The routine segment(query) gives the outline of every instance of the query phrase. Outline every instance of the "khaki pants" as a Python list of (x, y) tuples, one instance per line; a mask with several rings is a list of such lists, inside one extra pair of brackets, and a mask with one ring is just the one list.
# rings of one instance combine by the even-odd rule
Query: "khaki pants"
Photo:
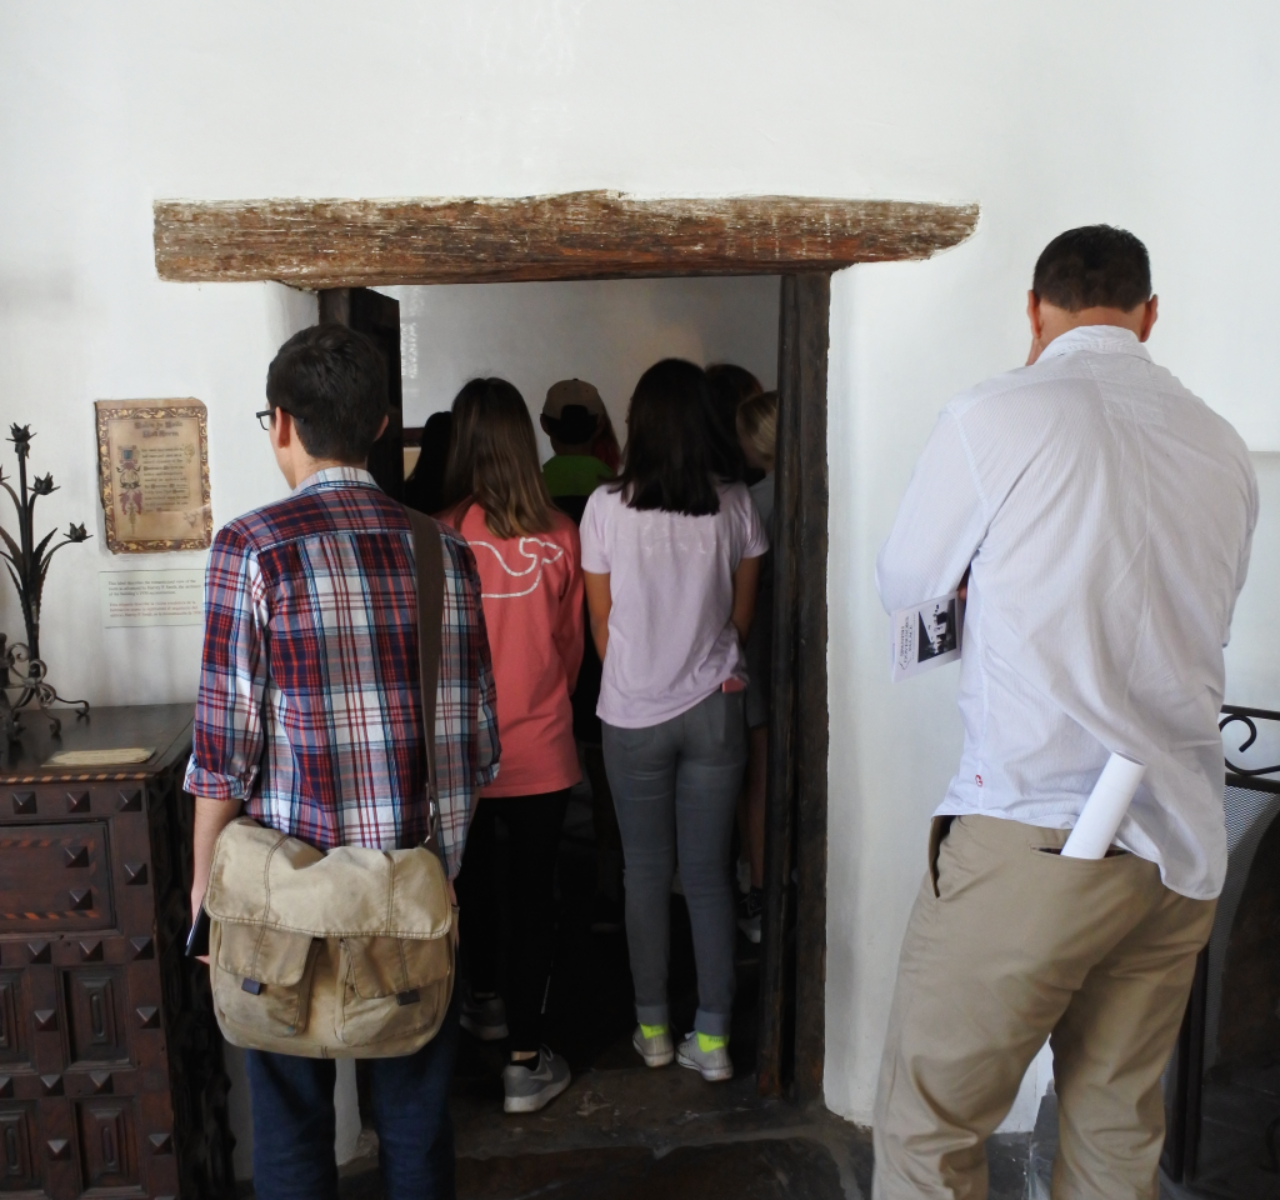
[(987, 1194), (986, 1140), (1010, 1109), (1026, 1069), (1047, 1037), (1052, 1044), (1061, 1136), (1051, 1191), (1055, 1200), (1154, 1198), (1165, 1124), (1160, 1079), (1176, 1040), (1199, 952), (1210, 934), (1216, 902), (1191, 900), (1165, 888), (1155, 865), (1125, 853), (1090, 862), (1043, 851), (1061, 847), (1068, 834), (987, 816), (935, 820), (931, 862), (906, 932), (879, 1084), (875, 1122), (875, 1200), (982, 1200)]

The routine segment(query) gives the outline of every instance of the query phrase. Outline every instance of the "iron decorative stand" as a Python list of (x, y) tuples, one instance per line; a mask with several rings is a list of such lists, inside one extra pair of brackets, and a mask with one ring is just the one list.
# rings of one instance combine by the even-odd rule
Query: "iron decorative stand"
[[(1225, 704), (1221, 708), (1222, 716), (1219, 725), (1221, 731), (1225, 732), (1228, 726), (1234, 723), (1243, 723), (1249, 735), (1237, 748), (1236, 753), (1244, 753), (1254, 745), (1258, 736), (1257, 721), (1268, 721), (1280, 724), (1280, 712)], [(1229, 784), (1250, 787), (1261, 785), (1264, 790), (1280, 790), (1280, 762), (1269, 766), (1249, 768), (1239, 765), (1227, 757), (1226, 762)]]
[[(19, 594), (25, 627), (26, 641), (7, 645), (0, 636), (0, 736), (4, 741), (3, 752), (7, 753), (9, 738), (19, 731), (22, 709), (35, 708), (48, 720), (54, 737), (60, 732), (61, 721), (51, 710), (55, 702), (74, 709), (78, 717), (88, 717), (88, 701), (64, 699), (49, 680), (47, 668), (39, 654), (39, 624), (41, 599), (51, 559), (63, 546), (89, 540), (84, 524), (70, 524), (61, 541), (53, 542), (59, 530), (52, 530), (36, 543), (33, 526), (35, 501), (57, 490), (51, 474), (33, 478), (28, 485), (27, 464), (32, 434), (28, 426), (12, 425), (9, 440), (15, 447), (19, 466), (18, 487), (16, 491), (0, 467), (0, 485), (10, 496), (18, 515), (18, 539), (0, 526), (0, 554)], [(10, 701), (10, 693), (17, 693), (16, 700)]]

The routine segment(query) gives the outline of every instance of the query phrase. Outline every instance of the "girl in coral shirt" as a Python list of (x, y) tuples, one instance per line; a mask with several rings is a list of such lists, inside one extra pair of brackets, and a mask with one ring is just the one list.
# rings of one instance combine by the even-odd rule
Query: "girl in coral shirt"
[[(571, 788), (580, 778), (570, 700), (584, 652), (583, 588), (578, 531), (572, 520), (555, 510), (544, 486), (529, 409), (517, 389), (505, 380), (491, 378), (470, 381), (453, 402), (453, 433), (445, 489), (451, 505), (443, 517), (466, 537), (476, 558), (496, 685), (501, 764), (497, 780), (482, 792), (471, 825), (458, 884), (462, 918), (461, 946), (470, 979), (463, 1001), (462, 1027), (484, 1040), (511, 1039), (511, 1060), (504, 1072), (505, 1112), (537, 1111), (567, 1087), (571, 1077), (565, 1060), (542, 1045), (541, 1011), (550, 971), (554, 932), (553, 890), (558, 841)], [(509, 828), (509, 867), (505, 881), (498, 877), (496, 820)], [(510, 952), (505, 963), (498, 961), (502, 924), (510, 929)]]

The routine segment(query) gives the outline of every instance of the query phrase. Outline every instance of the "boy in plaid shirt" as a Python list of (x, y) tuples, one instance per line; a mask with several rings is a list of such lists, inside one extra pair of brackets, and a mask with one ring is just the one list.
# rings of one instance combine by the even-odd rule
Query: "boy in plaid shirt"
[[(241, 811), (263, 824), (326, 850), (341, 845), (394, 849), (420, 844), (430, 828), (418, 669), (416, 573), (411, 526), (403, 509), (381, 491), (363, 466), (389, 415), (385, 366), (374, 344), (345, 326), (323, 325), (304, 330), (285, 343), (267, 373), (267, 410), (260, 414), (291, 495), (230, 522), (216, 536), (207, 568), (204, 641), (192, 756), (184, 787), (196, 797), (192, 912), (202, 901), (216, 836)], [(445, 580), (435, 737), (442, 848), (451, 882), (457, 873), (475, 796), (497, 775), (499, 753), (492, 672), (475, 561), (464, 539), (440, 525)], [(255, 1188), (259, 1195), (317, 1200), (335, 1197), (333, 1061), (247, 1050), (253, 1106)], [(447, 1101), (458, 1037), (456, 1004), (436, 1038), (413, 1056), (368, 1060), (386, 1197), (453, 1197), (453, 1143)]]

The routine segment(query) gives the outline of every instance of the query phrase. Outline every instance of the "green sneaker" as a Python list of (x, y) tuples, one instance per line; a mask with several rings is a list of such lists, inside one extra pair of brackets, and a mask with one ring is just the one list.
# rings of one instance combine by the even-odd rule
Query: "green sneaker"
[(658, 1033), (653, 1036), (645, 1036), (644, 1029), (638, 1025), (632, 1039), (633, 1046), (649, 1068), (659, 1068), (669, 1065), (675, 1056), (673, 1039), (669, 1031)]

